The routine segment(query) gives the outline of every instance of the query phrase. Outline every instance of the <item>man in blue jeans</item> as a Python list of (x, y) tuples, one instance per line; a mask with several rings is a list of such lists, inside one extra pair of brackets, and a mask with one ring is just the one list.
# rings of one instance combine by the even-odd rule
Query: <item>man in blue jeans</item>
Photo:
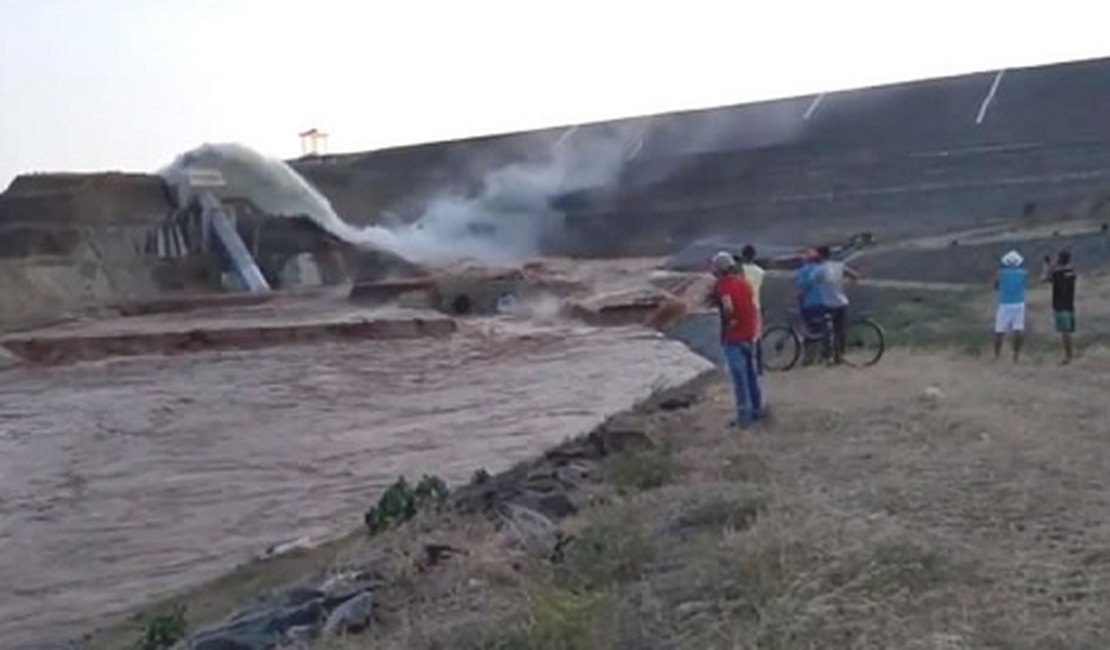
[[(798, 293), (798, 301), (802, 319), (806, 328), (812, 335), (823, 338), (826, 325), (824, 299), (818, 279), (818, 273), (821, 268), (820, 260), (817, 251), (811, 249), (804, 252), (803, 263), (795, 272), (793, 280)], [(807, 365), (813, 363), (817, 349), (807, 341), (804, 350), (803, 364)]]
[(763, 418), (763, 405), (758, 376), (756, 351), (758, 332), (758, 321), (751, 287), (739, 272), (735, 258), (729, 252), (719, 252), (712, 258), (711, 263), (716, 280), (713, 293), (721, 317), (721, 341), (728, 372), (734, 388), (738, 426), (745, 427)]

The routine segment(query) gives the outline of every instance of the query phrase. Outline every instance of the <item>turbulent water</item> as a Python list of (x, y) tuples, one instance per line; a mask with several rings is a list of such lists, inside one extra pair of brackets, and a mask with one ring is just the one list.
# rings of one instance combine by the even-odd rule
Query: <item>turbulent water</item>
[(452, 481), (466, 480), (476, 468), (501, 469), (592, 426), (607, 414), (626, 408), (662, 380), (680, 382), (708, 366), (680, 345), (639, 329), (545, 328), (472, 322), (450, 340), (416, 340), (278, 348), (254, 352), (139, 358), (61, 368), (15, 370), (0, 374), (0, 636), (8, 647), (41, 648), (146, 600), (214, 576), (276, 542), (352, 529), (381, 486), (401, 475), (435, 471)]

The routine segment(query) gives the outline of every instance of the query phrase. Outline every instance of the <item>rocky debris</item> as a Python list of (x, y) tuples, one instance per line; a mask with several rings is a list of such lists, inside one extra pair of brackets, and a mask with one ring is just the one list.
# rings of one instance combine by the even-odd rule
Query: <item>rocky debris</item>
[(614, 418), (605, 423), (596, 434), (600, 436), (602, 449), (606, 455), (652, 448), (656, 446), (654, 441), (644, 430), (643, 423), (633, 416)]
[(499, 521), (503, 531), (517, 547), (535, 555), (549, 557), (555, 553), (560, 544), (561, 534), (553, 521), (541, 513), (526, 507), (515, 504), (505, 504), (498, 512)]
[(604, 455), (599, 438), (591, 435), (562, 445), (532, 464), (518, 466), (496, 476), (484, 475), (455, 491), (450, 501), (456, 510), (465, 513), (495, 515), (504, 504), (517, 504), (555, 519), (562, 519), (577, 512), (589, 495), (588, 487), (600, 482), (600, 475), (589, 463), (599, 461)]
[(310, 550), (320, 545), (323, 541), (314, 539), (307, 537), (302, 537), (271, 545), (255, 558), (259, 561), (264, 561), (279, 557), (298, 553)]
[(658, 408), (663, 411), (673, 411), (691, 408), (697, 403), (699, 398), (697, 394), (693, 392), (689, 392), (681, 394), (673, 395), (660, 400), (658, 404)]
[(430, 543), (424, 545), (424, 567), (433, 567), (457, 555), (465, 555), (466, 551), (448, 544)]
[(335, 574), (324, 580), (318, 588), (324, 595), (324, 607), (330, 611), (347, 600), (356, 596), (361, 593), (378, 589), (384, 585), (383, 577), (375, 573), (356, 569)]
[(470, 483), (455, 490), (448, 501), (456, 511), (468, 514), (484, 514), (501, 519), (506, 505), (519, 506), (556, 521), (575, 514), (595, 496), (604, 476), (600, 465), (608, 455), (655, 447), (656, 443), (646, 432), (645, 415), (655, 410), (684, 408), (698, 401), (696, 389), (687, 386), (685, 390), (663, 391), (660, 403), (641, 406), (635, 413), (614, 416), (588, 434), (565, 442), (550, 450), (537, 460), (520, 464), (493, 477), (483, 470), (476, 472)]
[(307, 648), (316, 637), (317, 631), (314, 626), (297, 626), (286, 631), (283, 645), (287, 647), (298, 648)]
[(226, 625), (199, 632), (186, 641), (184, 648), (191, 650), (268, 650), (287, 640), (287, 631), (308, 626), (319, 628), (326, 614), (321, 596), (297, 605), (258, 608), (236, 616)]
[(545, 453), (544, 459), (558, 466), (562, 466), (579, 461), (596, 461), (604, 457), (605, 453), (601, 445), (600, 437), (592, 433), (584, 437), (563, 444)]
[(642, 415), (649, 414), (659, 411), (674, 411), (689, 408), (699, 402), (707, 384), (718, 377), (718, 373), (714, 370), (709, 370), (702, 373), (693, 380), (678, 386), (673, 386), (657, 392), (639, 404), (634, 412)]
[(381, 579), (366, 571), (354, 571), (318, 580), (314, 586), (295, 586), (264, 600), (258, 605), (231, 617), (226, 623), (197, 632), (175, 647), (181, 650), (268, 650), (290, 644), (303, 644), (322, 635), (331, 636), (361, 631), (369, 625), (373, 614), (373, 593), (381, 584)]
[(370, 624), (373, 607), (373, 592), (365, 591), (346, 601), (334, 609), (328, 617), (322, 629), (322, 636), (327, 637), (332, 637), (350, 633), (358, 633), (362, 631)]

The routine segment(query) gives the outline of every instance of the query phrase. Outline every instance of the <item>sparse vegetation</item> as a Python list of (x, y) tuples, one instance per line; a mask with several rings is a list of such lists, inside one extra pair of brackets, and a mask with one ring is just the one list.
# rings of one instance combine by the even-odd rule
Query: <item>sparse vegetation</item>
[(371, 534), (378, 534), (388, 529), (413, 518), (418, 512), (431, 508), (438, 508), (445, 502), (449, 492), (444, 481), (438, 477), (425, 475), (415, 487), (411, 487), (405, 478), (401, 477), (384, 492), (376, 505), (367, 512), (364, 518), (365, 525)]
[(547, 588), (533, 596), (528, 611), (528, 623), (526, 629), (526, 645), (520, 646), (536, 650), (589, 650), (603, 646), (604, 632), (608, 620), (610, 595), (602, 592), (582, 592), (556, 588)]
[(587, 525), (575, 535), (566, 552), (564, 561), (556, 567), (556, 581), (566, 587), (583, 591), (597, 591), (638, 579), (653, 556), (654, 551), (641, 526), (629, 513), (615, 507), (595, 513)]
[(180, 605), (173, 605), (152, 613), (144, 621), (140, 638), (133, 646), (133, 650), (167, 650), (186, 636), (188, 628), (184, 607)]
[(644, 449), (632, 450), (612, 455), (607, 462), (607, 472), (612, 481), (624, 493), (649, 490), (661, 487), (671, 482), (676, 474), (678, 467), (677, 461), (669, 448), (658, 446)]
[(766, 499), (757, 489), (737, 490), (727, 493), (715, 494), (704, 499), (685, 504), (671, 529), (678, 531), (701, 530), (711, 530), (719, 533), (726, 530), (744, 530), (753, 525), (760, 513), (766, 506)]
[(916, 349), (948, 348), (976, 356), (982, 353), (990, 344), (989, 324), (981, 312), (981, 297), (966, 291), (945, 293), (936, 290), (927, 296), (901, 302), (886, 310), (877, 317), (883, 324), (890, 343)]

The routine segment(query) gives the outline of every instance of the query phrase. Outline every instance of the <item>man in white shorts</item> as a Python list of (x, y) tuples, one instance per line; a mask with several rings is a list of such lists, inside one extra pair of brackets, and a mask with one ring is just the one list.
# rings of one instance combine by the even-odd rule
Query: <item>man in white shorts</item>
[(997, 295), (997, 305), (994, 332), (994, 347), (995, 359), (1000, 356), (1006, 334), (1012, 334), (1013, 358), (1017, 363), (1024, 341), (1025, 319), (1025, 290), (1028, 272), (1022, 267), (1024, 260), (1016, 250), (1012, 250), (1001, 257), (1002, 267), (998, 272), (994, 284)]

